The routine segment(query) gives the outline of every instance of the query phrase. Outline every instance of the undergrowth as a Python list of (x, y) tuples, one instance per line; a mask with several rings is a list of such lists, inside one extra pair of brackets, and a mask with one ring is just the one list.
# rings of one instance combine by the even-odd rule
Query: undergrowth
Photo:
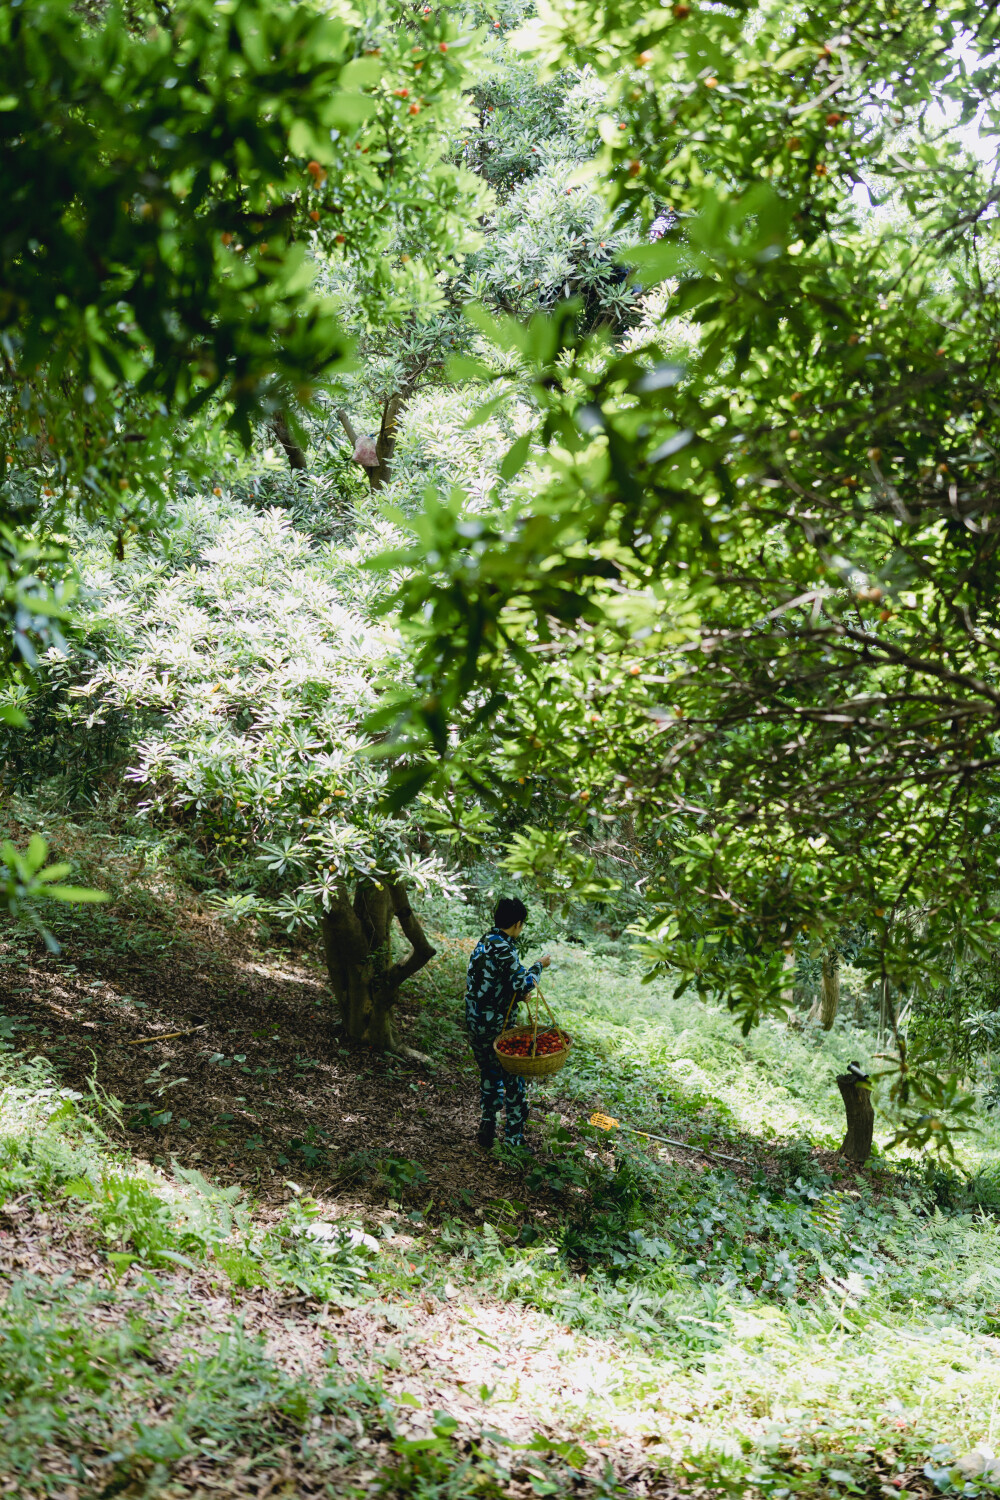
[[(255, 1475), (293, 1473), (319, 1493), (442, 1496), (615, 1492), (595, 1457), (601, 1445), (640, 1444), (646, 1472), (735, 1494), (800, 1495), (1000, 1492), (1000, 1463), (992, 1458), (1000, 1406), (1000, 1267), (996, 1134), (988, 1119), (957, 1170), (878, 1152), (862, 1174), (836, 1158), (843, 1125), (834, 1077), (852, 1058), (869, 1065), (874, 1040), (844, 1021), (831, 1033), (768, 1022), (741, 1040), (727, 1013), (649, 984), (621, 957), (559, 942), (545, 990), (575, 1042), (568, 1068), (532, 1092), (534, 1157), (503, 1159), (504, 1196), (460, 1212), (434, 1201), (428, 1184), (435, 1120), (424, 1106), (428, 1135), (408, 1156), (374, 1148), (336, 1165), (337, 1181), (364, 1186), (371, 1209), (352, 1214), (291, 1184), (289, 1205), (276, 1219), (245, 1195), (177, 1162), (148, 1165), (123, 1146), (121, 1101), (58, 1084), (58, 1063), (0, 1051), (0, 1250), (25, 1227), (30, 1253), (13, 1271), (0, 1312), (0, 1471), (23, 1495), (98, 1495), (196, 1494), (204, 1476), (243, 1462)], [(520, 1401), (518, 1380), (501, 1372), (483, 1383), (478, 1427), (437, 1409), (413, 1439), (381, 1377), (407, 1370), (405, 1348), (383, 1351), (380, 1368), (349, 1372), (334, 1355), (295, 1373), (243, 1325), (242, 1303), (258, 1294), (285, 1300), (311, 1321), (328, 1306), (368, 1313), (402, 1328), (422, 1305), (453, 1306), (472, 1321), (504, 1308), (568, 1340), (573, 1374), (560, 1391), (532, 1392), (530, 1455), (503, 1443), (490, 1414)], [(417, 1041), (453, 1070), (462, 1047), (456, 1002), (476, 913), (440, 939), (440, 958), (421, 979)], [(72, 942), (100, 944), (108, 915), (73, 916)], [(594, 1109), (679, 1145), (588, 1125)], [(325, 1148), (302, 1138), (284, 1170), (315, 1167)], [(138, 944), (142, 902), (131, 922), (119, 912), (121, 942)]]
[[(20, 1497), (75, 1495), (80, 1500), (207, 1493), (214, 1475), (247, 1474), (253, 1494), (268, 1478), (307, 1481), (310, 1494), (507, 1495), (516, 1454), (506, 1455), (498, 1433), (477, 1441), (446, 1412), (437, 1411), (427, 1439), (416, 1440), (397, 1430), (395, 1405), (372, 1375), (344, 1373), (332, 1347), (320, 1370), (292, 1374), (241, 1324), (239, 1296), (254, 1288), (359, 1306), (390, 1287), (395, 1277), (381, 1265), (386, 1244), (357, 1224), (329, 1221), (312, 1198), (297, 1191), (281, 1221), (262, 1226), (237, 1188), (217, 1188), (199, 1172), (174, 1165), (170, 1174), (137, 1162), (108, 1141), (97, 1116), (115, 1111), (118, 1101), (57, 1086), (40, 1063), (0, 1049), (0, 1224), (12, 1224), (31, 1268), (11, 1278), (0, 1303), (0, 1479)], [(229, 1293), (235, 1312), (220, 1321), (206, 1305), (218, 1287)], [(544, 1494), (562, 1494), (568, 1482), (540, 1458)], [(379, 1162), (391, 1182), (404, 1163)]]

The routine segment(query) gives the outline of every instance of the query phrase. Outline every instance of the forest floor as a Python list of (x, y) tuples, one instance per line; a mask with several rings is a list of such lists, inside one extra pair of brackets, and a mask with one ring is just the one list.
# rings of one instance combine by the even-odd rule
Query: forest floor
[[(831, 1077), (866, 1039), (846, 1029), (827, 1038), (770, 1025), (743, 1043), (725, 1014), (641, 985), (628, 964), (561, 944), (547, 990), (578, 1042), (571, 1067), (532, 1093), (534, 1167), (475, 1149), (476, 1079), (458, 1021), (470, 935), (434, 933), (438, 956), (400, 1005), (400, 1037), (432, 1055), (430, 1069), (352, 1049), (337, 1032), (321, 971), (308, 953), (252, 945), (245, 930), (225, 927), (165, 873), (136, 868), (110, 848), (88, 851), (88, 878), (106, 881), (113, 903), (59, 914), (59, 955), (11, 928), (0, 947), (0, 1267), (9, 1288), (0, 1316), (0, 1493), (84, 1500), (121, 1496), (479, 1495), (928, 1494), (970, 1477), (987, 1484), (1000, 1387), (1000, 1270), (987, 1150), (973, 1182), (874, 1163), (860, 1174), (835, 1157), (841, 1125)], [(585, 1123), (593, 1108), (688, 1143), (687, 1150), (603, 1136)]]
[[(465, 969), (475, 940), (430, 931), (438, 955), (403, 995), (395, 1015), (398, 1038), (431, 1056), (431, 1067), (352, 1045), (341, 1033), (322, 968), (311, 954), (249, 948), (245, 933), (224, 928), (210, 916), (163, 906), (131, 924), (127, 913), (87, 912), (88, 948), (68, 942), (57, 958), (38, 943), (0, 942), (0, 1033), (52, 1064), (62, 1084), (115, 1101), (105, 1121), (119, 1142), (159, 1166), (173, 1160), (250, 1190), (260, 1206), (288, 1202), (287, 1179), (351, 1208), (385, 1206), (387, 1187), (462, 1217), (478, 1217), (522, 1175), (501, 1156), (477, 1150), (478, 1078), (460, 1023)], [(578, 1100), (561, 1098), (557, 1079), (531, 1089), (531, 1131), (545, 1112), (571, 1131), (589, 1116)], [(737, 1143), (747, 1172), (767, 1164), (768, 1148), (749, 1135)], [(714, 1138), (709, 1122), (701, 1121), (690, 1160), (696, 1163)], [(817, 1157), (835, 1163), (835, 1153), (817, 1150)], [(718, 1149), (733, 1150), (729, 1134)]]

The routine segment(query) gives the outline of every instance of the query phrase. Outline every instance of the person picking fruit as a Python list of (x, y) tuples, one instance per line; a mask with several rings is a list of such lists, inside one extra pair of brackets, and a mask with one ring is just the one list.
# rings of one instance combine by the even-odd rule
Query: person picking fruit
[(529, 914), (519, 898), (502, 898), (495, 907), (494, 926), (480, 939), (469, 961), (465, 998), (466, 1026), (473, 1054), (481, 1075), (480, 1093), (481, 1114), (476, 1143), (488, 1151), (495, 1143), (499, 1109), (505, 1105), (505, 1145), (523, 1148), (526, 1117), (525, 1078), (503, 1072), (492, 1047), (504, 1028), (507, 1011), (516, 995), (514, 1010), (537, 983), (542, 970), (552, 963), (548, 954), (527, 968), (521, 963), (516, 944)]

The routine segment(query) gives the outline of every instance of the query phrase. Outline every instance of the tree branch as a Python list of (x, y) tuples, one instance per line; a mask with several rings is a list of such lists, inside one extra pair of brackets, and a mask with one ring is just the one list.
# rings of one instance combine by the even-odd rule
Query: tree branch
[(388, 888), (395, 915), (404, 934), (411, 944), (411, 953), (406, 959), (393, 965), (387, 972), (384, 979), (385, 987), (394, 990), (428, 963), (435, 955), (436, 951), (430, 943), (418, 919), (412, 909), (405, 889), (401, 884), (393, 883)]
[(342, 409), (338, 409), (336, 414), (342, 425), (353, 449), (356, 445), (358, 440), (358, 436), (346, 411)]

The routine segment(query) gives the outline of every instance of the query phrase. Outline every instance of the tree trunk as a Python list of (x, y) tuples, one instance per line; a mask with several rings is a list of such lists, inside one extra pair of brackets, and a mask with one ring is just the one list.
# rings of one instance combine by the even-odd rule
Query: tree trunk
[(840, 1151), (841, 1155), (858, 1165), (864, 1165), (871, 1151), (874, 1123), (874, 1114), (869, 1087), (848, 1073), (837, 1077), (837, 1083), (843, 1099), (847, 1120), (847, 1132)]
[(840, 977), (838, 960), (834, 953), (824, 952), (822, 960), (822, 984), (821, 995), (822, 999), (820, 1017), (822, 1027), (826, 1032), (831, 1030), (838, 1012), (840, 997)]
[[(392, 1029), (392, 1012), (402, 983), (426, 964), (435, 955), (401, 885), (393, 883), (380, 887), (371, 881), (361, 881), (352, 903), (344, 887), (322, 918), (323, 946), (330, 982), (348, 1038), (379, 1050), (399, 1051)], [(394, 917), (411, 944), (411, 954), (401, 962), (391, 963), (391, 930)]]
[(305, 452), (292, 433), (286, 415), (283, 411), (278, 411), (272, 421), (271, 430), (275, 438), (285, 451), (290, 467), (293, 471), (304, 472), (307, 468), (307, 461)]
[[(412, 393), (413, 387), (408, 384), (403, 390), (395, 393), (384, 403), (379, 433), (375, 439), (375, 464), (364, 464), (371, 490), (375, 491), (387, 485), (392, 478), (392, 463), (395, 447), (398, 421), (403, 408)], [(358, 435), (347, 412), (339, 408), (337, 415), (352, 446), (357, 449)]]
[(782, 989), (782, 1002), (790, 1012), (794, 1007), (795, 959), (794, 950), (787, 950), (783, 958), (783, 967), (785, 971), (785, 979)]

